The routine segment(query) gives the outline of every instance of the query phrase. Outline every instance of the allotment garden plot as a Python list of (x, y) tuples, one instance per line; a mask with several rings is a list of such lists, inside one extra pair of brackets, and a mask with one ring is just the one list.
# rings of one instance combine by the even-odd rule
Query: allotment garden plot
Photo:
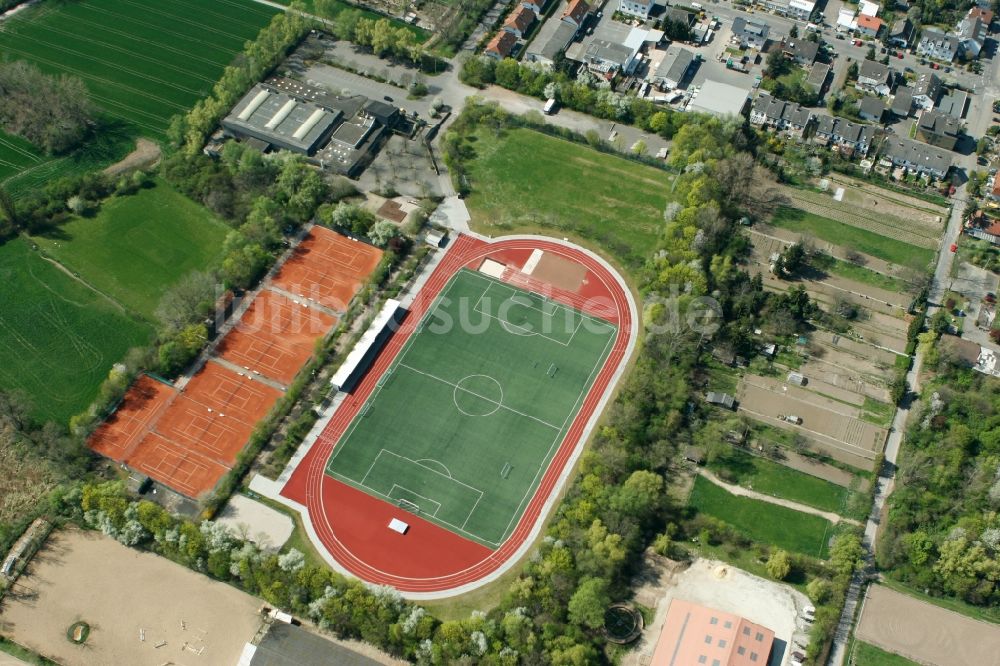
[(487, 546), (496, 548), (514, 528), (608, 355), (617, 334), (615, 325), (473, 271), (462, 270), (453, 278), (385, 374), (336, 447), (326, 469), (331, 476)]

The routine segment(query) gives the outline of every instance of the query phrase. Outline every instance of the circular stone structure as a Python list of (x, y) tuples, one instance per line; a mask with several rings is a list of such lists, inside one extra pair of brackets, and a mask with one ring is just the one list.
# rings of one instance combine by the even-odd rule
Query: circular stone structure
[[(542, 527), (624, 369), (636, 343), (639, 318), (635, 302), (625, 281), (602, 257), (569, 242), (534, 236), (513, 236), (492, 240), (461, 233), (451, 244), (413, 300), (403, 305), (410, 311), (353, 390), (327, 419), (318, 437), (308, 439), (279, 482), (271, 487), (263, 480), (254, 488), (301, 512), (307, 534), (328, 564), (337, 570), (370, 583), (392, 586), (409, 599), (444, 598), (467, 592), (499, 577), (527, 552)], [(545, 294), (549, 300), (615, 326), (603, 363), (596, 367), (589, 390), (581, 395), (576, 413), (565, 425), (553, 447), (547, 467), (540, 468), (534, 492), (524, 497), (522, 510), (500, 543), (491, 548), (411, 512), (403, 511), (394, 488), (383, 499), (362, 491), (325, 472), (337, 446), (386, 372), (451, 279), (462, 269), (476, 271), (521, 290)], [(479, 395), (473, 414), (504, 408), (503, 395), (484, 394), (486, 381), (481, 376), (470, 390)], [(405, 535), (386, 528), (394, 518), (406, 522)], [(456, 399), (454, 407), (466, 410), (467, 404)], [(482, 413), (484, 427), (490, 419)], [(540, 266), (538, 256), (546, 257)]]
[(624, 604), (615, 604), (606, 609), (604, 628), (609, 641), (618, 644), (627, 644), (632, 642), (640, 636), (644, 626), (644, 620), (642, 614), (636, 609)]

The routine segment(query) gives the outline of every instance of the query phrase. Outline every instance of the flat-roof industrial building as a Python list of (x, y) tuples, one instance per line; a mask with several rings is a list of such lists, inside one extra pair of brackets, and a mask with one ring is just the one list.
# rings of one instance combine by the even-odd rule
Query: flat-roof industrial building
[(222, 127), (228, 135), (251, 143), (263, 151), (286, 150), (305, 155), (312, 163), (353, 177), (364, 167), (376, 151), (382, 136), (393, 129), (399, 119), (399, 111), (394, 107), (362, 96), (338, 97), (320, 89), (288, 79), (273, 78), (256, 85), (239, 101), (222, 121)]

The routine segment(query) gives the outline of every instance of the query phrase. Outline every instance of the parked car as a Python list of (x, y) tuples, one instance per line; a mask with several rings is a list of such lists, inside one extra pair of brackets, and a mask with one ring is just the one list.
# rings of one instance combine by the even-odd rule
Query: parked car
[(856, 40), (853, 40), (853, 45), (857, 47), (859, 47), (863, 45), (863, 44), (862, 40), (858, 39), (854, 39)]
[(930, 66), (931, 66), (932, 69), (936, 70), (940, 69), (940, 65), (938, 63), (934, 63), (932, 62)]
[(902, 52), (898, 52), (897, 51), (896, 56), (899, 59), (903, 59), (903, 57), (904, 57)]

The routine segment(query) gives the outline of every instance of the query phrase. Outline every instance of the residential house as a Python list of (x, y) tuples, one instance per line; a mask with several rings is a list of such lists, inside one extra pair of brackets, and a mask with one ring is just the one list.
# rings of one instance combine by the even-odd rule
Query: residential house
[(755, 18), (747, 19), (741, 16), (737, 16), (733, 21), (732, 26), (732, 41), (738, 43), (741, 48), (749, 48), (760, 50), (764, 48), (768, 40), (770, 27), (767, 23)]
[(876, 61), (870, 60), (864, 60), (859, 68), (856, 86), (859, 89), (876, 94), (880, 96), (886, 96), (891, 94), (895, 76), (893, 71), (888, 66)]
[(965, 110), (968, 104), (969, 93), (958, 89), (953, 89), (946, 95), (942, 96), (938, 102), (936, 109), (942, 113), (949, 115), (957, 119), (963, 118), (965, 114)]
[(914, 83), (912, 87), (912, 98), (915, 106), (925, 110), (932, 109), (937, 102), (941, 94), (942, 84), (941, 80), (934, 73), (922, 73)]
[(690, 50), (672, 44), (663, 57), (651, 79), (656, 84), (662, 88), (673, 89), (679, 87), (688, 74), (695, 60), (694, 55)]
[(826, 63), (815, 63), (812, 67), (806, 79), (806, 83), (816, 91), (821, 97), (832, 67)]
[(629, 15), (638, 17), (643, 19), (647, 19), (655, 3), (655, 0), (619, 0), (618, 11)]
[(978, 58), (987, 36), (988, 30), (988, 24), (985, 24), (979, 14), (975, 14), (971, 11), (959, 22), (956, 33), (959, 40), (962, 53), (971, 58)]
[(899, 86), (896, 90), (890, 109), (893, 114), (900, 118), (907, 118), (913, 111), (914, 104), (913, 99), (913, 93), (912, 89), (906, 86)]
[(535, 21), (536, 15), (534, 11), (519, 5), (508, 16), (503, 26), (503, 30), (512, 33), (519, 39), (524, 38), (528, 31)]
[(991, 179), (990, 186), (987, 193), (988, 198), (994, 201), (1000, 201), (1000, 176), (994, 174)]
[(498, 60), (502, 60), (510, 56), (514, 47), (517, 42), (517, 37), (512, 33), (505, 30), (501, 30), (493, 37), (487, 45), (484, 51), (485, 55)]
[(866, 96), (861, 99), (858, 109), (858, 114), (861, 119), (873, 122), (881, 123), (886, 111), (886, 107), (883, 101), (876, 97), (870, 96)]
[(565, 50), (575, 37), (578, 29), (568, 22), (554, 21), (550, 20), (544, 23), (525, 54), (525, 60), (545, 65), (550, 67), (554, 65), (556, 60)]
[(750, 114), (750, 122), (755, 125), (770, 128), (797, 136), (801, 138), (812, 121), (812, 112), (798, 104), (777, 99), (766, 93), (762, 93), (754, 100)]
[(858, 16), (877, 17), (880, 7), (879, 3), (872, 0), (861, 0), (858, 4)]
[(991, 25), (994, 17), (994, 12), (987, 7), (989, 6), (973, 6), (968, 12), (967, 17), (975, 18), (979, 18), (989, 31)]
[(895, 165), (920, 174), (926, 174), (942, 180), (951, 168), (953, 155), (948, 151), (917, 141), (890, 135), (883, 145), (883, 156)]
[(563, 13), (560, 20), (574, 26), (578, 29), (581, 28), (590, 10), (589, 4), (584, 0), (571, 0)]
[(686, 9), (679, 6), (669, 6), (664, 16), (665, 21), (677, 23), (685, 25), (689, 28), (693, 26), (696, 19), (695, 15)]
[(757, 0), (757, 4), (762, 7), (779, 15), (786, 16), (804, 21), (809, 21), (816, 4), (813, 0)]
[(810, 66), (815, 62), (818, 51), (818, 44), (804, 39), (796, 38), (792, 38), (782, 42), (782, 51), (784, 55), (802, 66)]
[(544, 8), (547, 3), (545, 0), (521, 0), (521, 6), (534, 11), (536, 15), (540, 16), (544, 13)]
[(907, 18), (901, 18), (894, 22), (887, 35), (887, 45), (904, 49), (909, 47), (913, 37), (914, 28), (912, 22)]
[(802, 21), (809, 21), (815, 8), (816, 3), (812, 0), (789, 0), (787, 15)]
[(875, 133), (873, 126), (856, 123), (841, 118), (824, 115), (818, 115), (814, 137), (816, 141), (835, 148), (844, 153), (861, 157), (866, 156), (871, 146)]
[(603, 75), (607, 77), (621, 72), (629, 74), (633, 71), (636, 61), (635, 57), (636, 53), (624, 45), (602, 39), (594, 39), (587, 48), (582, 59), (592, 72)]
[(918, 54), (948, 62), (954, 61), (960, 47), (960, 41), (957, 36), (945, 33), (933, 28), (925, 28), (922, 33), (916, 49)]
[(868, 36), (877, 37), (883, 26), (883, 21), (877, 17), (860, 14), (858, 14), (856, 24), (858, 33)]
[(937, 110), (930, 110), (922, 113), (918, 121), (917, 130), (917, 136), (928, 143), (935, 146), (949, 150), (954, 150), (962, 133), (962, 126), (960, 121), (954, 117), (943, 113)]

